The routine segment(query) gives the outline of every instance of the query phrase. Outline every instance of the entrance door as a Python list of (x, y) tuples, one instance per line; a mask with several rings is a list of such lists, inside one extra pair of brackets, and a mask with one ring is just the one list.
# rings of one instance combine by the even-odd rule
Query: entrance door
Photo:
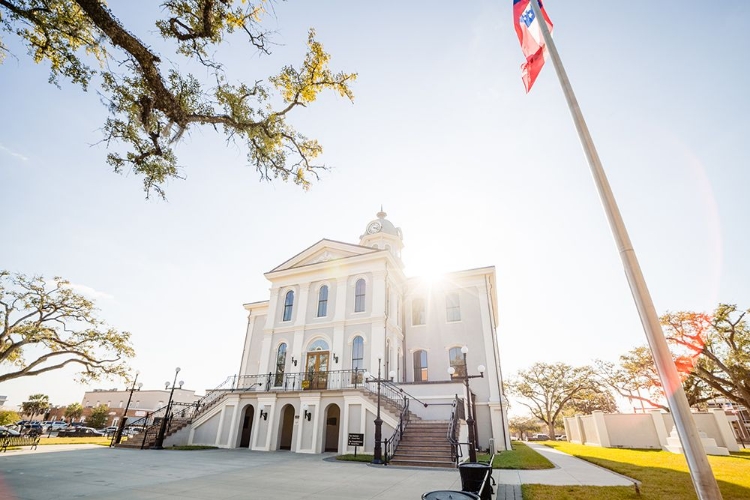
[(279, 449), (284, 450), (291, 450), (292, 446), (294, 429), (294, 423), (295, 411), (293, 405), (286, 405), (282, 411), (282, 419), (280, 432)]
[(325, 389), (327, 386), (327, 375), (329, 359), (329, 352), (324, 351), (307, 352), (306, 377), (307, 389)]
[(254, 408), (250, 405), (248, 405), (244, 412), (244, 416), (242, 422), (241, 432), (240, 447), (249, 447), (252, 432), (252, 428), (254, 413)]

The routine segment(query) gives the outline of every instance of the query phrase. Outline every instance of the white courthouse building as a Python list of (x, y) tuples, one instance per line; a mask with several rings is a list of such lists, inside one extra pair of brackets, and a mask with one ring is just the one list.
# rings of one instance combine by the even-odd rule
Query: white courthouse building
[[(463, 379), (455, 378), (466, 373), (461, 347), (467, 346), (468, 375), (479, 375), (478, 366), (483, 365), (483, 377), (470, 378), (478, 448), (510, 449), (497, 336), (497, 288), (494, 266), (452, 272), (432, 282), (404, 275), (402, 262), (403, 234), (381, 212), (366, 227), (357, 244), (322, 239), (264, 274), (271, 285), (269, 299), (245, 304), (248, 320), (238, 374), (231, 376), (223, 387), (209, 393), (208, 401), (192, 422), (188, 443), (267, 451), (283, 449), (299, 453), (352, 453), (351, 435), (364, 435), (364, 452), (373, 453), (377, 404), (377, 384), (371, 380), (377, 376), (380, 362), (381, 384), (382, 440), (389, 440), (389, 453), (397, 452), (400, 429), (419, 429), (417, 422), (441, 424), (460, 442), (467, 442), (466, 391)], [(448, 374), (452, 365), (456, 375)]]

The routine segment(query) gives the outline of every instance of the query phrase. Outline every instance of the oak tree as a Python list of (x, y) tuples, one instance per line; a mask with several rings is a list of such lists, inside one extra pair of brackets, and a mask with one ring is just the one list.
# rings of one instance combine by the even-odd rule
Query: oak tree
[(686, 367), (692, 375), (706, 384), (712, 392), (719, 394), (740, 405), (750, 408), (750, 325), (747, 320), (748, 311), (739, 310), (736, 305), (719, 304), (712, 314), (693, 312), (669, 312), (660, 317), (668, 342), (676, 349), (683, 349), (686, 357), (695, 360)]
[(592, 370), (589, 366), (575, 367), (560, 362), (551, 364), (538, 362), (526, 370), (520, 370), (508, 385), (511, 392), (522, 398), (519, 402), (530, 409), (533, 416), (548, 425), (548, 434), (553, 440), (555, 435), (555, 424), (559, 419), (565, 406), (577, 395), (586, 390), (593, 390), (598, 386)]
[[(306, 55), (298, 66), (284, 65), (276, 75), (266, 77), (258, 75), (249, 81), (235, 81), (228, 75), (225, 46), (239, 42), (246, 47), (247, 54), (270, 55), (270, 31), (262, 26), (270, 3), (265, 0), (166, 0), (161, 4), (163, 15), (154, 21), (155, 29), (136, 32), (135, 27), (122, 24), (115, 11), (100, 0), (0, 0), (0, 29), (20, 38), (35, 62), (46, 62), (50, 67), (50, 82), (58, 85), (61, 77), (87, 90), (93, 82), (97, 85), (110, 114), (103, 125), (104, 141), (110, 149), (106, 161), (117, 172), (132, 172), (142, 177), (147, 196), (153, 192), (163, 197), (166, 181), (183, 177), (175, 149), (191, 129), (202, 126), (218, 131), (229, 141), (242, 144), (249, 162), (265, 180), (279, 177), (307, 188), (325, 166), (315, 162), (323, 150), (318, 142), (298, 132), (288, 121), (290, 114), (312, 103), (323, 90), (330, 90), (352, 101), (353, 95), (350, 86), (357, 74), (332, 71), (329, 67), (330, 56), (316, 39), (314, 29), (309, 32)], [(154, 45), (170, 47), (162, 55)], [(0, 41), (0, 57), (8, 50)], [(191, 73), (179, 67), (196, 68)]]
[(28, 276), (0, 271), (0, 382), (22, 377), (34, 376), (70, 365), (79, 367), (78, 381), (86, 382), (114, 376), (127, 377), (128, 369), (125, 360), (134, 356), (134, 351), (130, 343), (130, 334), (110, 327), (97, 317), (94, 302), (73, 291), (68, 282), (58, 277), (47, 283), (42, 276)]

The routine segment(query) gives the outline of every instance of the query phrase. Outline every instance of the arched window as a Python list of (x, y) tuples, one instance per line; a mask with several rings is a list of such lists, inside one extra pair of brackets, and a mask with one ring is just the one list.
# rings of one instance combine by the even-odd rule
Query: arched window
[(352, 370), (363, 370), (364, 368), (363, 360), (364, 356), (364, 341), (362, 336), (358, 336), (354, 338), (352, 345)]
[(292, 312), (294, 300), (294, 291), (291, 290), (286, 293), (282, 321), (290, 321), (292, 316)]
[(462, 377), (466, 375), (466, 366), (465, 366), (463, 354), (460, 347), (455, 347), (450, 349), (449, 353), (450, 365), (455, 371), (451, 378)]
[(428, 373), (427, 352), (424, 350), (418, 350), (413, 353), (414, 371), (414, 382), (421, 382), (428, 381)]
[(286, 343), (283, 343), (278, 346), (276, 361), (276, 368), (274, 386), (278, 387), (283, 385), (286, 359), (287, 345)]
[(317, 313), (317, 317), (323, 317), (327, 316), (328, 289), (328, 285), (322, 285), (319, 291), (318, 304)]
[(425, 325), (425, 306), (424, 299), (420, 298), (415, 298), (412, 302), (412, 325)]
[(317, 339), (308, 346), (308, 351), (328, 351), (329, 347), (326, 341), (322, 339)]
[(355, 303), (354, 312), (361, 312), (365, 311), (365, 303), (366, 287), (366, 283), (364, 279), (360, 279), (356, 281), (355, 290)]

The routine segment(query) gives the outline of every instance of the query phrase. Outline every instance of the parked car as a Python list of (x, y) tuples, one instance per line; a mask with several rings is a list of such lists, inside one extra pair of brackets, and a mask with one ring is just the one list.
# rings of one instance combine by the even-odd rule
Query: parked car
[(0, 426), (0, 437), (10, 437), (19, 436), (22, 434), (21, 433), (17, 431), (4, 426)]
[(53, 421), (55, 422), (51, 422), (48, 428), (48, 429), (52, 430), (57, 431), (64, 429), (68, 427), (67, 423), (63, 421)]
[(101, 429), (99, 429), (99, 433), (100, 432), (107, 436), (111, 436), (114, 435), (117, 430), (118, 426), (111, 426)]
[(539, 433), (532, 435), (529, 439), (529, 441), (545, 441), (550, 439), (549, 435), (540, 433)]
[(89, 427), (78, 426), (60, 430), (57, 437), (92, 437), (103, 436), (105, 435), (101, 432)]
[(567, 437), (564, 433), (563, 435), (560, 435), (556, 436), (556, 440), (559, 441), (567, 441)]

